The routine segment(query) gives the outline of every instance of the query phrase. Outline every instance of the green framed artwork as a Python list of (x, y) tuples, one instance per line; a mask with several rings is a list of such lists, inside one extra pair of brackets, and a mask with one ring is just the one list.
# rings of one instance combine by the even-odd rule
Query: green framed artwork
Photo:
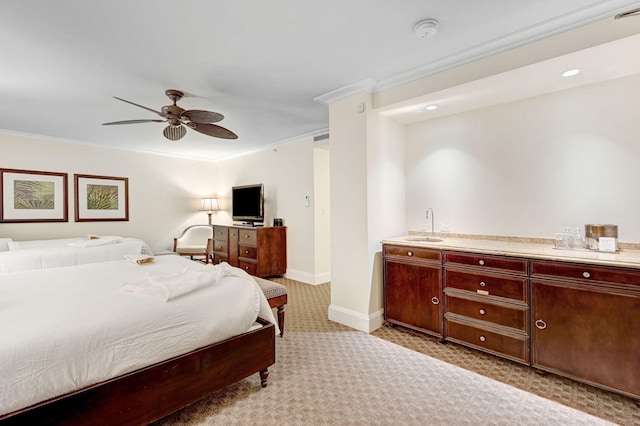
[(67, 174), (63, 173), (10, 169), (0, 169), (0, 222), (68, 222), (68, 189)]
[(75, 222), (100, 221), (129, 221), (128, 194), (128, 178), (74, 174), (75, 188)]

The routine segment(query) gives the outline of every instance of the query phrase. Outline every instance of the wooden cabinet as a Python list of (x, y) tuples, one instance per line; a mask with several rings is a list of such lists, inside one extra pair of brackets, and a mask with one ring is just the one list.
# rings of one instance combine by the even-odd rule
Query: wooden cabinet
[(286, 271), (287, 266), (286, 257), (286, 227), (261, 227), (255, 228), (224, 226), (214, 225), (214, 263), (227, 262), (232, 266), (238, 267), (253, 275), (260, 277), (283, 275)]
[(442, 337), (442, 307), (441, 303), (442, 271), (441, 252), (436, 250), (390, 245), (384, 245), (384, 317), (387, 322), (404, 326), (424, 332), (435, 336)]
[(223, 226), (215, 225), (213, 228), (213, 263), (218, 264), (222, 262), (228, 262), (228, 251), (229, 229), (227, 226)]
[(444, 317), (445, 339), (527, 364), (530, 359), (529, 343), (528, 268), (528, 260), (508, 257), (452, 252), (445, 252), (444, 257)]
[(383, 244), (385, 319), (390, 323), (409, 327), (444, 339), (506, 358), (640, 400), (640, 270), (619, 267), (453, 251), (389, 244)]
[(640, 397), (640, 322), (637, 317), (640, 312), (640, 271), (621, 268), (532, 260), (531, 268), (532, 365), (537, 368), (630, 396), (636, 399)]

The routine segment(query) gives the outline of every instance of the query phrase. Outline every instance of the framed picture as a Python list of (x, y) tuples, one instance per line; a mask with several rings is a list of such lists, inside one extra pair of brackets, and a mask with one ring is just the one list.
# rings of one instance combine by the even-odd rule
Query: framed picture
[(128, 178), (74, 174), (75, 186), (75, 222), (96, 221), (129, 221), (128, 196)]
[(0, 169), (0, 222), (68, 222), (68, 190), (67, 173), (6, 169)]

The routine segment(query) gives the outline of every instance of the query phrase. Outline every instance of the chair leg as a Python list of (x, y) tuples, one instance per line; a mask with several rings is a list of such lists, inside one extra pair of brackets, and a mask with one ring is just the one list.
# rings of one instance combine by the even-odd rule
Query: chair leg
[(283, 337), (284, 332), (285, 316), (285, 306), (281, 306), (277, 307), (277, 317), (278, 325), (280, 329), (280, 337)]

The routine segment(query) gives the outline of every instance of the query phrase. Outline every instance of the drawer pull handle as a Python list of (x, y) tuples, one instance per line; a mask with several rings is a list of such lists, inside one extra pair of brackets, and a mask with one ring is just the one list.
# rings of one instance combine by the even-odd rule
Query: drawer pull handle
[(246, 249), (245, 254), (249, 254), (249, 251), (247, 250)]
[(542, 320), (539, 319), (535, 321), (535, 325), (538, 329), (543, 330), (547, 327), (547, 323)]
[(484, 336), (480, 336), (479, 340), (482, 342), (485, 342), (486, 341), (486, 337)]
[(247, 266), (245, 266), (245, 270), (248, 270), (250, 268)]
[(433, 297), (431, 300), (434, 305), (438, 305), (440, 303), (438, 298), (437, 297)]
[(582, 272), (584, 273), (582, 274), (584, 278), (590, 278), (591, 274), (590, 273), (585, 271), (586, 272)]
[(413, 256), (414, 253), (412, 251), (408, 251), (410, 252), (407, 252), (407, 254), (409, 257)]
[(479, 260), (479, 265), (483, 266), (485, 264), (484, 260)]
[(480, 286), (483, 287), (487, 286), (486, 285), (486, 283), (484, 282), (480, 282)]
[(483, 309), (480, 309), (479, 312), (481, 315), (485, 315), (486, 313), (487, 312)]
[(246, 234), (248, 235), (245, 235), (245, 238), (248, 238), (246, 239), (250, 238), (250, 235)]

